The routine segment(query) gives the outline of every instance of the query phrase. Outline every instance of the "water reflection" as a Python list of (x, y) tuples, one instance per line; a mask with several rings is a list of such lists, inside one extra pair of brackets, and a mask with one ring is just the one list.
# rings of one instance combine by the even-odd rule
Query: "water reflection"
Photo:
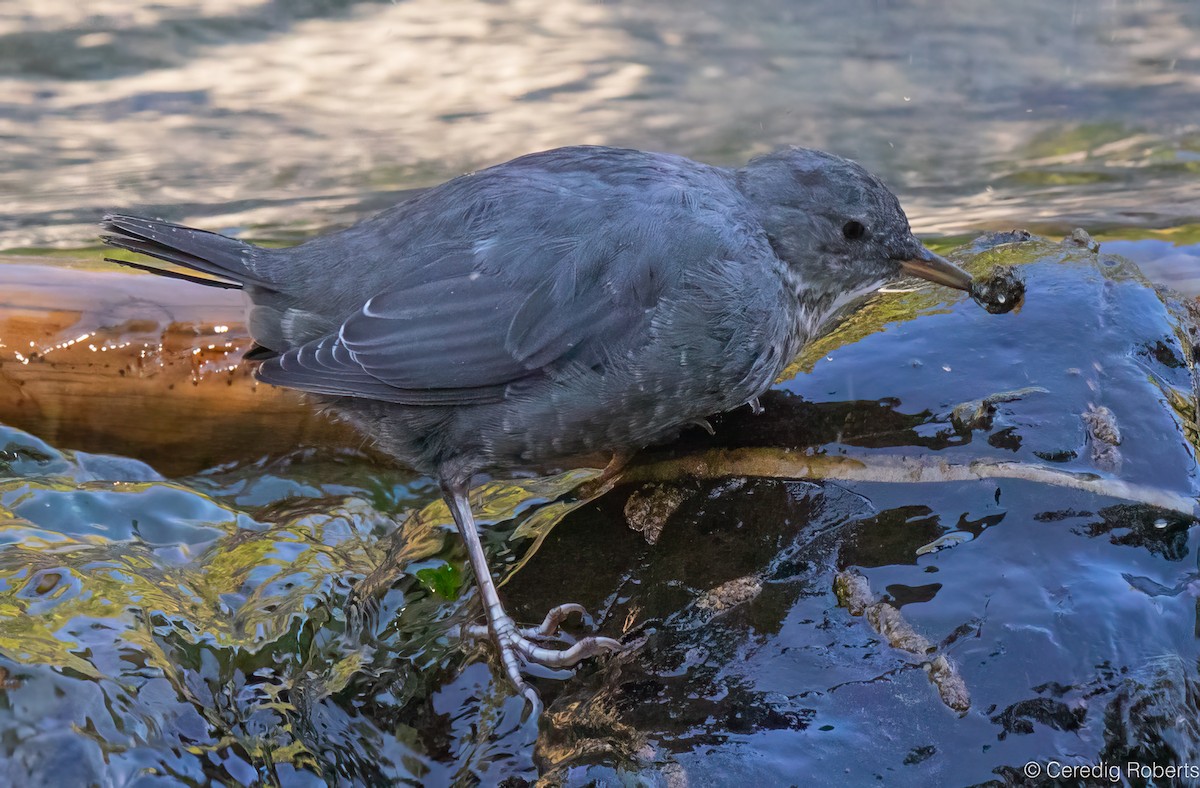
[(0, 248), (89, 243), (99, 213), (118, 205), (218, 227), (258, 227), (268, 237), (346, 222), (388, 201), (389, 190), (425, 184), (532, 150), (574, 143), (610, 143), (674, 151), (727, 164), (786, 142), (834, 149), (882, 172), (903, 192), (918, 231), (947, 234), (1017, 224), (1069, 230), (1071, 225), (1172, 226), (1197, 221), (1190, 190), (1200, 150), (1193, 111), (1200, 86), (1200, 12), (1182, 0), (1097, 5), (1018, 2), (984, 9), (916, 3), (636, 3), (440, 2), (258, 2), (222, 0), (88, 7), (50, 0), (0, 19), (0, 127), (11, 154), (0, 168)]

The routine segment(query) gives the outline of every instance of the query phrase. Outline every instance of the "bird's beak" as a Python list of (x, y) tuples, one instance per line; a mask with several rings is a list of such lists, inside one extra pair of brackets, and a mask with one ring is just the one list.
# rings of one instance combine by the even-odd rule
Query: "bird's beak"
[(969, 292), (973, 280), (971, 276), (948, 260), (921, 246), (918, 256), (908, 259), (902, 260), (900, 264), (902, 269), (906, 273), (934, 283)]

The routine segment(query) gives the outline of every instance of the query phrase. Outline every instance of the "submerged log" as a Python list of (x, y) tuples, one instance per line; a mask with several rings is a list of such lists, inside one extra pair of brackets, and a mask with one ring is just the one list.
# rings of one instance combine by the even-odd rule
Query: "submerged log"
[(244, 325), (242, 295), (235, 291), (214, 289), (121, 270), (88, 270), (60, 265), (19, 263), (0, 259), (0, 422), (26, 430), (58, 447), (136, 457), (168, 475), (183, 475), (227, 461), (253, 458), (306, 445), (360, 446), (361, 442), (348, 428), (330, 421), (296, 393), (258, 384), (240, 358), (250, 341)]

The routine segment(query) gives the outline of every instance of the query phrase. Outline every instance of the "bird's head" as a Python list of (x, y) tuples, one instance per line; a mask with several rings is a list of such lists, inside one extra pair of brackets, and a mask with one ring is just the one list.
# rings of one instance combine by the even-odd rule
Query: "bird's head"
[(739, 188), (757, 208), (760, 220), (778, 257), (790, 267), (801, 286), (822, 293), (854, 292), (905, 273), (968, 292), (973, 279), (955, 265), (925, 248), (912, 234), (906, 216), (895, 196), (880, 180), (855, 162), (821, 151), (791, 147), (755, 159), (736, 172)]

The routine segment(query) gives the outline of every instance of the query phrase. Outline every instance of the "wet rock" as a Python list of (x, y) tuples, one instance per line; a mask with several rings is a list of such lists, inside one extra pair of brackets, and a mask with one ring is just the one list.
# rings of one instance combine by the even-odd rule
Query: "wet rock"
[(1108, 407), (1089, 405), (1089, 410), (1082, 416), (1088, 428), (1089, 437), (1095, 441), (1102, 442), (1114, 446), (1119, 445), (1121, 441), (1120, 431), (1114, 414)]
[(969, 692), (964, 681), (953, 665), (944, 655), (938, 655), (927, 667), (930, 680), (937, 689), (942, 700), (948, 707), (961, 714), (969, 711), (971, 702)]
[(697, 599), (696, 606), (701, 610), (716, 614), (753, 600), (761, 593), (763, 586), (761, 578), (754, 576), (747, 576), (729, 581), (710, 590)]
[[(925, 637), (916, 631), (897, 608), (886, 602), (876, 602), (866, 578), (856, 572), (842, 571), (834, 578), (834, 590), (840, 605), (854, 616), (864, 616), (873, 629), (887, 640), (892, 647), (924, 659), (936, 651), (936, 647)], [(938, 654), (924, 665), (930, 679), (944, 704), (958, 713), (964, 713), (970, 709), (970, 695), (965, 683), (951, 662), (942, 654)]]
[(1050, 393), (1045, 387), (1033, 386), (1014, 390), (995, 393), (982, 398), (961, 403), (952, 410), (950, 418), (957, 431), (966, 432), (977, 429), (991, 429), (992, 417), (995, 413), (997, 404), (1018, 401), (1032, 394)]
[(1187, 663), (1176, 655), (1167, 655), (1153, 661), (1131, 675), (1123, 677), (1118, 690), (1104, 710), (1106, 745), (1102, 756), (1104, 761), (1115, 763), (1162, 764), (1196, 763), (1200, 756), (1200, 683)]
[(642, 534), (648, 544), (654, 545), (658, 542), (666, 522), (678, 509), (688, 496), (686, 491), (678, 487), (667, 485), (646, 485), (628, 497), (623, 511), (630, 528)]
[(1035, 240), (1035, 236), (1027, 230), (1021, 229), (989, 233), (981, 236), (971, 243), (971, 249), (976, 253), (1002, 246), (1016, 244)]
[(1091, 459), (1098, 469), (1114, 473), (1119, 471), (1123, 459), (1118, 448), (1121, 442), (1121, 434), (1114, 412), (1107, 407), (1090, 404), (1087, 410), (1081, 416), (1086, 429), (1091, 449)]
[(1072, 231), (1071, 235), (1065, 238), (1062, 243), (1065, 246), (1074, 246), (1084, 248), (1091, 252), (1096, 253), (1100, 251), (1100, 244), (1093, 239), (1083, 228), (1077, 228)]
[(925, 655), (933, 650), (933, 646), (928, 639), (918, 633), (904, 617), (899, 610), (889, 604), (880, 602), (869, 606), (865, 612), (866, 619), (877, 632), (885, 637), (891, 646), (915, 655)]
[(834, 591), (840, 606), (846, 609), (852, 616), (860, 616), (864, 614), (867, 607), (873, 603), (873, 596), (868, 582), (864, 576), (853, 572), (841, 572), (834, 578)]

